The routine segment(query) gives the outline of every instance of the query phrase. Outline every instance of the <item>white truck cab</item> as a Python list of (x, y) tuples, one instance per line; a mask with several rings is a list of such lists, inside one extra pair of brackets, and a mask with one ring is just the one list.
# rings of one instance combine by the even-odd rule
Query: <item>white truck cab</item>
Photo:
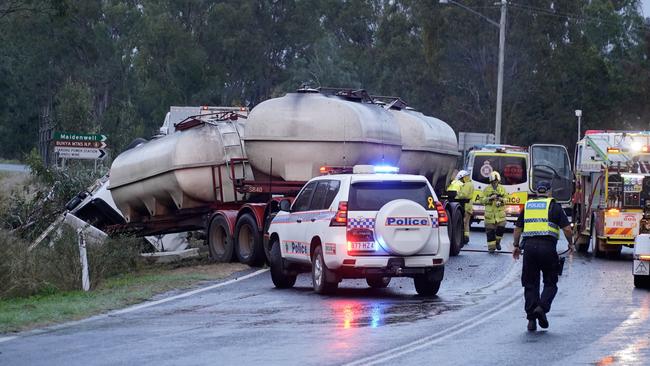
[(334, 292), (340, 281), (345, 278), (366, 278), (368, 286), (381, 288), (388, 286), (391, 276), (413, 277), (417, 293), (424, 295), (433, 295), (437, 293), (444, 274), (444, 267), (449, 255), (449, 238), (447, 232), (447, 215), (426, 178), (422, 176), (389, 173), (394, 168), (367, 166), (354, 166), (353, 174), (339, 174), (319, 176), (308, 181), (292, 203), (284, 199), (280, 204), (280, 211), (272, 221), (267, 232), (271, 254), (271, 275), (276, 288), (293, 287), (298, 273), (311, 271), (314, 289), (318, 293)]

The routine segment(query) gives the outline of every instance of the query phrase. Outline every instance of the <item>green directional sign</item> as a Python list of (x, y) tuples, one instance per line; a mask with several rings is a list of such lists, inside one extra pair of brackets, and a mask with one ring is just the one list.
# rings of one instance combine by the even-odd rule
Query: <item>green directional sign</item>
[(106, 140), (108, 138), (104, 135), (100, 134), (83, 134), (79, 133), (59, 132), (54, 132), (54, 140), (82, 141), (96, 141), (101, 142)]

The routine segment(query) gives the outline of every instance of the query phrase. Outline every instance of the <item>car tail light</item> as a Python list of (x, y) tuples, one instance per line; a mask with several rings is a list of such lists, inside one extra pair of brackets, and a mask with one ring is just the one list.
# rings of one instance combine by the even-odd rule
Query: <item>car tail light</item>
[(438, 225), (441, 226), (445, 226), (447, 225), (449, 220), (447, 214), (447, 213), (442, 203), (437, 201), (436, 203), (435, 201), (435, 206), (438, 213)]
[(330, 226), (346, 226), (347, 224), (347, 202), (345, 201), (341, 201), (340, 203), (339, 201), (338, 209), (335, 215), (332, 219), (330, 223)]

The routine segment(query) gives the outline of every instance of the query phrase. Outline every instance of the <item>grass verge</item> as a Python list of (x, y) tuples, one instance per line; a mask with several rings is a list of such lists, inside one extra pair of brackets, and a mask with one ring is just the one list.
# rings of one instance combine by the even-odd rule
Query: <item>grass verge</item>
[(236, 263), (226, 263), (176, 268), (163, 267), (149, 268), (133, 273), (118, 276), (105, 280), (95, 289), (89, 292), (77, 291), (71, 291), (31, 296), (26, 298), (16, 298), (0, 300), (0, 333), (22, 331), (57, 323), (81, 319), (98, 314), (121, 308), (147, 300), (158, 294), (177, 289), (185, 289), (193, 287), (202, 282), (221, 279), (250, 267)]

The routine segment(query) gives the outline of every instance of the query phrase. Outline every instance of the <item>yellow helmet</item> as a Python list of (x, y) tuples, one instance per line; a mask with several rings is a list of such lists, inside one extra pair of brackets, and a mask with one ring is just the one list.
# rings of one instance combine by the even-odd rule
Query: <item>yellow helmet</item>
[(500, 174), (496, 171), (494, 171), (490, 173), (490, 182), (496, 181), (500, 181), (501, 179)]

